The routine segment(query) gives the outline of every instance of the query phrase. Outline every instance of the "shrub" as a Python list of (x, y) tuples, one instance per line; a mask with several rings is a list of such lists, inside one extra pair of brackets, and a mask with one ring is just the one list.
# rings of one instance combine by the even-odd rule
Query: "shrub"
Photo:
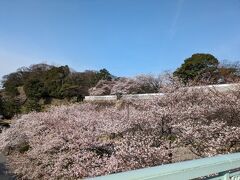
[(41, 112), (40, 111), (42, 110), (40, 103), (39, 105), (39, 100), (35, 98), (29, 98), (24, 105), (24, 112), (27, 113), (33, 111)]
[(84, 96), (88, 95), (88, 88), (84, 86), (78, 85), (72, 85), (64, 84), (64, 85), (60, 91), (61, 92), (61, 96), (65, 98), (69, 98), (69, 99), (73, 97), (86, 97)]
[(37, 98), (46, 97), (47, 95), (47, 89), (45, 87), (44, 83), (41, 79), (37, 78), (32, 78), (30, 79), (29, 79), (25, 82), (24, 86), (24, 90), (28, 98)]
[(6, 98), (2, 98), (2, 102), (1, 103), (2, 105), (0, 114), (3, 115), (4, 118), (9, 119), (11, 118), (16, 114), (20, 112), (19, 106), (17, 102), (15, 101), (16, 100), (10, 97), (4, 97)]

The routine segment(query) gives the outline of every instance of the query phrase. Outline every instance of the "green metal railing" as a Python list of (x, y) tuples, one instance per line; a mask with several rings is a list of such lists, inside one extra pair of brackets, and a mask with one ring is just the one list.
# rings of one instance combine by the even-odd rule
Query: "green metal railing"
[(92, 178), (90, 179), (99, 180), (179, 180), (196, 179), (200, 179), (200, 176), (202, 179), (221, 180), (240, 180), (240, 153), (232, 153), (234, 154), (220, 155), (213, 157), (187, 161), (159, 166), (141, 169), (135, 170), (103, 176)]

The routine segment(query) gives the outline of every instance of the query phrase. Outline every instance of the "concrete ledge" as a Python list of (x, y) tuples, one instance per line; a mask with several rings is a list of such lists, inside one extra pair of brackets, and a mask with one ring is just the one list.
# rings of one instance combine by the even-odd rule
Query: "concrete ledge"
[(138, 99), (141, 100), (150, 99), (155, 97), (159, 97), (164, 95), (164, 93), (151, 93), (147, 94), (135, 94), (123, 95), (121, 99), (124, 100)]
[(240, 88), (240, 84), (221, 84), (217, 85), (213, 85), (203, 86), (199, 86), (189, 87), (189, 89), (200, 89), (204, 88), (202, 89), (207, 89), (216, 90), (220, 92), (223, 92), (231, 90), (237, 90), (235, 89)]
[(117, 100), (117, 96), (115, 95), (110, 95), (106, 96), (85, 96), (84, 102), (85, 101), (116, 101)]

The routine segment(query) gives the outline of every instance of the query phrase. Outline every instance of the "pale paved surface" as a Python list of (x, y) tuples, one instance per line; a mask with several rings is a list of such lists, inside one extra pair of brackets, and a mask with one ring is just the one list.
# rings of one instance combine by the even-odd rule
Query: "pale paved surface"
[(6, 160), (2, 154), (0, 154), (0, 180), (14, 180), (17, 178), (13, 178), (15, 177), (11, 175), (6, 173), (7, 170), (5, 164)]

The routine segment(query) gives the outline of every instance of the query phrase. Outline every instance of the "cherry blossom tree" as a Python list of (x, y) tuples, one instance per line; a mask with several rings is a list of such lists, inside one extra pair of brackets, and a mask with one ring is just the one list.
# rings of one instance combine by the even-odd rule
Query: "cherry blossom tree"
[[(212, 90), (175, 88), (174, 86), (175, 91), (159, 98), (138, 101), (134, 100), (126, 101), (122, 101), (121, 107), (117, 107), (113, 104), (84, 103), (68, 106), (52, 107), (49, 111), (39, 113), (35, 112), (19, 117), (11, 127), (0, 134), (0, 148), (7, 156), (11, 167), (20, 179), (64, 179), (69, 178), (73, 179), (103, 175), (162, 164), (176, 162), (177, 150), (183, 148), (188, 149), (198, 157), (203, 157), (240, 151), (240, 123), (239, 119), (240, 115), (240, 95), (239, 90), (222, 93)], [(19, 144), (24, 142), (24, 146), (19, 149)]]

